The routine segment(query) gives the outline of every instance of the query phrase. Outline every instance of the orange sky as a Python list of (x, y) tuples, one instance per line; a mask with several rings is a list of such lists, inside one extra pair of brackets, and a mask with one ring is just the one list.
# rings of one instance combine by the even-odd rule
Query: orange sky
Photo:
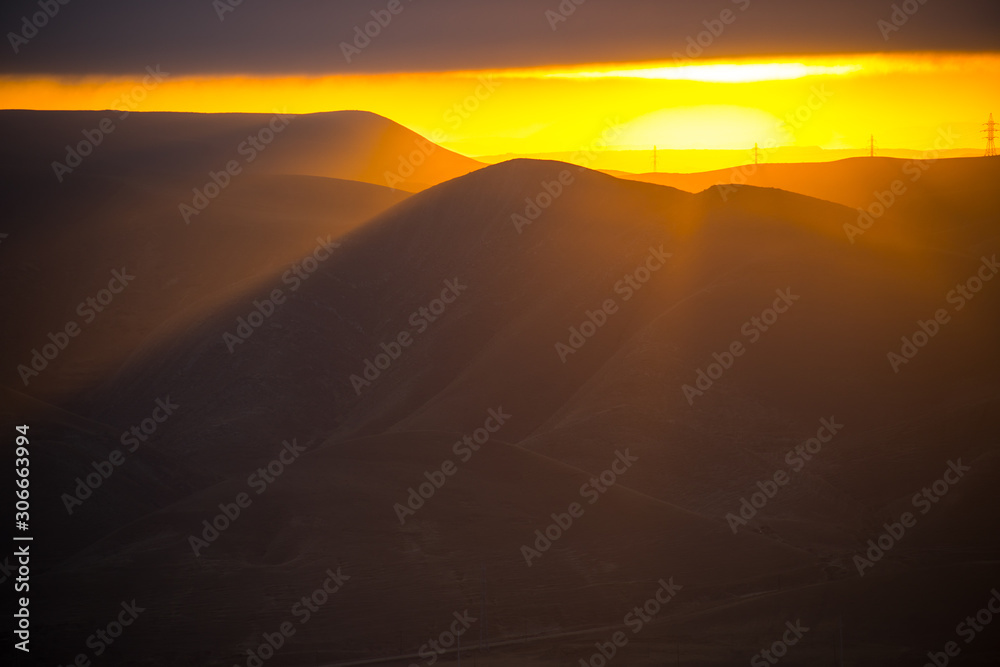
[[(1000, 81), (1000, 54), (850, 54), (834, 56), (717, 61), (701, 60), (603, 64), (496, 71), (312, 76), (168, 76), (158, 83), (140, 78), (7, 76), (0, 78), (0, 107), (40, 109), (104, 109), (123, 105), (138, 111), (271, 112), (303, 113), (358, 108), (386, 116), (452, 149), (470, 156), (615, 150), (690, 149), (749, 150), (755, 142), (766, 148), (763, 158), (822, 159), (816, 151), (783, 152), (772, 147), (843, 149), (865, 149), (873, 132), (879, 149), (930, 150), (943, 127), (961, 136), (952, 148), (982, 148), (980, 129), (990, 111), (1000, 113), (1000, 91), (988, 82)], [(688, 171), (712, 166), (691, 161)]]

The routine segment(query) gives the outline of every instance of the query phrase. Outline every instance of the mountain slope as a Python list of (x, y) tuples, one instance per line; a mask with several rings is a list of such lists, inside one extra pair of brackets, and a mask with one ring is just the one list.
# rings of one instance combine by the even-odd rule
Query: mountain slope
[[(682, 632), (718, 665), (752, 654), (774, 628), (799, 615), (813, 619), (823, 638), (839, 616), (871, 618), (871, 602), (933, 571), (937, 595), (956, 586), (988, 591), (998, 525), (989, 509), (999, 475), (995, 442), (1000, 294), (992, 284), (958, 309), (945, 296), (996, 251), (995, 220), (945, 221), (947, 201), (914, 220), (886, 221), (852, 243), (843, 232), (857, 214), (845, 207), (778, 190), (746, 187), (724, 200), (714, 189), (696, 195), (549, 162), (515, 161), (484, 169), (416, 194), (342, 237), (342, 246), (269, 317), (234, 344), (241, 319), (280, 282), (264, 285), (152, 347), (108, 385), (73, 402), (80, 413), (123, 428), (146, 415), (153, 399), (168, 392), (181, 407), (161, 432), (71, 521), (54, 507), (42, 510), (73, 561), (50, 562), (49, 591), (118, 575), (123, 587), (99, 593), (109, 603), (125, 589), (150, 601), (155, 629), (184, 639), (179, 655), (206, 653), (203, 664), (230, 663), (286, 617), (293, 601), (322, 583), (324, 569), (340, 566), (353, 578), (277, 664), (320, 655), (331, 662), (413, 652), (458, 610), (479, 608), (484, 562), (493, 641), (551, 634), (530, 664), (562, 664), (590, 654), (630, 608), (653, 595), (660, 577), (686, 586), (641, 641), (661, 650)], [(956, 458), (972, 468), (888, 556), (861, 579), (852, 557), (911, 505), (910, 495), (938, 478)], [(188, 540), (293, 438), (307, 450), (198, 558)], [(47, 439), (45, 456), (61, 461), (43, 497), (54, 498), (87, 468), (83, 447), (112, 449), (116, 439), (74, 436)], [(147, 474), (141, 463), (154, 454), (197, 470), (198, 477), (135, 497)], [(890, 655), (919, 656), (902, 625), (854, 628), (858, 647), (876, 643)], [(885, 356), (943, 307), (951, 317), (913, 358), (895, 370)], [(522, 549), (575, 501), (586, 510), (529, 568)], [(727, 516), (780, 470), (791, 478), (735, 533)], [(581, 489), (625, 451), (637, 459), (591, 507)], [(447, 462), (458, 470), (403, 522), (396, 507)], [(510, 416), (479, 450), (466, 458), (456, 443), (485, 425), (490, 409)], [(792, 472), (785, 454), (821, 432), (834, 437), (803, 468)], [(938, 609), (955, 607), (950, 600), (921, 607), (914, 622), (931, 628)], [(184, 611), (229, 619), (207, 634)], [(143, 579), (151, 567), (170, 574), (169, 586)], [(69, 605), (60, 620), (78, 623), (86, 612)], [(829, 653), (817, 644), (800, 655), (816, 662)], [(901, 600), (882, 615), (911, 612)], [(562, 635), (583, 630), (577, 644)]]
[[(210, 114), (135, 112), (125, 115), (108, 111), (47, 112), (31, 111), (1, 111), (0, 134), (6, 148), (0, 167), (5, 172), (46, 172), (53, 182), (70, 182), (81, 174), (120, 174), (125, 168), (131, 173), (156, 174), (160, 179), (171, 178), (186, 190), (203, 189), (210, 180), (210, 172), (223, 173), (232, 161), (239, 173), (299, 174), (360, 181), (413, 192), (477, 169), (484, 165), (442, 148), (394, 122), (369, 112), (345, 111), (300, 115), (274, 114)], [(84, 153), (81, 159), (72, 158), (70, 153)]]
[[(85, 176), (60, 188), (31, 178), (9, 181), (3, 203), (33, 202), (33, 209), (15, 212), (7, 223), (0, 277), (8, 317), (3, 325), (5, 345), (0, 357), (4, 385), (52, 402), (104, 381), (134, 353), (157, 340), (177, 334), (221, 305), (252, 291), (257, 285), (281, 275), (297, 262), (382, 211), (405, 199), (406, 194), (370, 184), (314, 177), (249, 174), (238, 180), (187, 224), (177, 208), (185, 193), (156, 179), (142, 176)], [(53, 343), (50, 334), (61, 341), (59, 353), (43, 361), (32, 353)], [(67, 327), (76, 334), (65, 341)]]
[[(700, 192), (715, 185), (745, 184), (760, 187), (777, 188), (843, 204), (852, 208), (866, 208), (878, 202), (877, 193), (884, 193), (884, 201), (898, 200), (897, 216), (904, 208), (907, 213), (919, 212), (928, 202), (950, 201), (956, 208), (978, 207), (995, 200), (995, 184), (1000, 168), (995, 160), (984, 158), (959, 158), (937, 159), (935, 151), (929, 151), (921, 157), (907, 160), (896, 158), (852, 158), (830, 162), (812, 163), (742, 165), (735, 168), (688, 174), (651, 173), (639, 174), (612, 172), (617, 177), (670, 186), (691, 192)], [(731, 193), (734, 189), (723, 187), (722, 192)], [(899, 181), (894, 194), (892, 183)], [(889, 204), (891, 213), (896, 204)]]

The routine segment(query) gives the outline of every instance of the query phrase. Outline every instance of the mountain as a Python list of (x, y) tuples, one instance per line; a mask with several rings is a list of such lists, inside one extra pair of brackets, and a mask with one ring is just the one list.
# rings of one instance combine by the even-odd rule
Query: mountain
[(79, 180), (59, 186), (29, 177), (6, 180), (0, 199), (11, 214), (6, 223), (0, 279), (7, 314), (2, 329), (6, 345), (0, 354), (3, 384), (19, 392), (54, 402), (106, 380), (132, 355), (159, 338), (175, 335), (222, 305), (251, 292), (259, 284), (281, 275), (322, 246), (407, 197), (405, 193), (364, 183), (308, 176), (245, 175), (188, 221), (178, 207), (184, 202), (185, 191), (155, 178), (123, 174), (113, 176), (81, 175)]
[[(687, 176), (695, 172), (726, 171), (739, 168), (754, 157), (754, 148), (729, 150), (725, 149), (667, 149), (661, 146), (655, 152), (655, 165), (653, 146), (640, 150), (606, 150), (588, 155), (588, 166), (593, 169), (613, 174), (638, 174), (642, 176)], [(779, 164), (822, 163), (847, 159), (867, 154), (866, 150), (850, 149), (826, 149), (815, 147), (784, 146), (760, 150), (767, 163)], [(510, 153), (494, 155), (478, 155), (477, 160), (492, 164), (519, 158), (576, 162), (580, 159), (580, 153), (572, 151), (541, 153)], [(886, 149), (879, 151), (880, 156), (895, 158), (925, 160), (928, 152), (912, 149)], [(982, 150), (965, 148), (945, 148), (938, 152), (938, 157), (945, 158), (969, 157), (982, 155)], [(644, 172), (651, 166), (658, 170), (650, 175)], [(672, 170), (684, 170), (677, 174)]]
[[(107, 379), (131, 354), (199, 319), (221, 303), (248, 292), (263, 281), (292, 270), (297, 262), (423, 186), (476, 169), (481, 165), (444, 149), (384, 118), (360, 111), (305, 115), (130, 113), (1, 111), (0, 137), (7, 148), (0, 160), (0, 200), (8, 213), (5, 246), (13, 260), (0, 264), (0, 282), (8, 298), (7, 345), (2, 353), (3, 383), (16, 392), (11, 400), (57, 400)], [(130, 277), (115, 308), (109, 287), (122, 288), (115, 271)], [(49, 369), (58, 367), (58, 380)]]
[[(845, 231), (858, 212), (835, 203), (766, 187), (695, 193), (615, 178), (562, 163), (519, 160), (481, 169), (414, 195), (339, 236), (340, 248), (294, 290), (275, 276), (156, 341), (107, 382), (66, 404), (107, 429), (99, 435), (73, 424), (42, 434), (36, 452), (49, 474), (38, 484), (51, 555), (42, 559), (43, 605), (52, 611), (49, 645), (83, 643), (98, 609), (134, 598), (148, 609), (116, 656), (136, 664), (239, 664), (333, 573), (350, 577), (267, 664), (341, 664), (373, 658), (407, 665), (464, 610), (478, 619), (462, 648), (488, 637), (496, 664), (574, 664), (626, 625), (629, 610), (669, 588), (677, 593), (620, 651), (629, 665), (661, 665), (683, 647), (685, 659), (714, 665), (746, 660), (799, 619), (812, 630), (794, 654), (800, 665), (829, 662), (841, 631), (861, 664), (921, 659), (995, 583), (997, 519), (991, 509), (1000, 470), (995, 447), (1000, 292), (985, 279), (996, 268), (996, 218), (948, 215), (950, 201), (934, 203), (933, 186), (950, 172), (937, 168), (913, 188), (929, 205), (917, 215), (882, 220), (852, 239)], [(118, 434), (143, 419), (164, 395), (179, 407), (71, 516), (62, 495), (120, 445)], [(858, 571), (857, 558), (908, 510), (917, 517), (876, 561)], [(249, 501), (213, 535), (204, 523), (233, 509), (242, 492)], [(938, 489), (925, 516), (911, 498), (923, 488)], [(152, 657), (139, 648), (172, 636), (171, 651)], [(271, 310), (258, 305), (277, 289), (284, 299)], [(975, 650), (995, 659), (995, 646), (983, 638)], [(911, 646), (913, 636), (927, 636), (928, 647)]]
[(299, 115), (277, 112), (270, 114), (214, 114), (94, 111), (0, 111), (0, 134), (6, 146), (0, 170), (16, 172), (46, 172), (54, 182), (69, 182), (83, 174), (116, 174), (126, 167), (130, 173), (154, 174), (161, 179), (173, 177), (189, 191), (211, 182), (210, 172), (223, 176), (231, 162), (238, 174), (253, 173), (307, 175), (361, 181), (412, 193), (479, 168), (484, 165), (445, 149), (390, 120), (369, 112), (345, 111)]
[[(622, 172), (609, 172), (618, 177), (670, 186), (690, 192), (699, 192), (715, 185), (744, 184), (760, 187), (777, 188), (843, 204), (852, 208), (867, 208), (879, 202), (878, 195), (883, 194), (884, 201), (898, 200), (902, 208), (918, 212), (930, 201), (946, 200), (957, 206), (979, 205), (983, 196), (993, 198), (998, 168), (996, 161), (985, 158), (938, 158), (938, 152), (930, 151), (913, 158), (862, 157), (819, 163), (766, 163), (691, 174), (663, 173), (629, 174)], [(892, 189), (893, 183), (898, 181), (895, 194)], [(732, 192), (731, 188), (722, 188), (726, 192)]]

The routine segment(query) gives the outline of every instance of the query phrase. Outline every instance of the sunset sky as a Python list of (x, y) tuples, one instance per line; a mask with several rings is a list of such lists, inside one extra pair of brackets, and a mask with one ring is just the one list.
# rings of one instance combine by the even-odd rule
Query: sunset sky
[[(748, 150), (756, 143), (768, 148), (764, 160), (819, 160), (845, 156), (815, 149), (865, 151), (873, 133), (878, 151), (940, 149), (942, 132), (951, 135), (947, 148), (977, 151), (984, 146), (980, 130), (989, 113), (1000, 112), (1000, 45), (995, 28), (1000, 22), (997, 3), (915, 3), (914, 15), (893, 15), (893, 7), (867, 2), (830, 3), (822, 13), (805, 13), (789, 2), (588, 2), (560, 14), (558, 2), (511, 2), (501, 10), (496, 3), (402, 0), (392, 15), (386, 2), (326, 4), (294, 1), (278, 8), (247, 0), (235, 8), (200, 1), (139, 13), (124, 3), (110, 3), (120, 11), (69, 4), (31, 39), (7, 50), (0, 67), (0, 108), (101, 109), (124, 105), (138, 111), (265, 112), (280, 110), (293, 114), (358, 108), (385, 116), (469, 156), (525, 155), (581, 151)], [(35, 5), (15, 2), (0, 18), (13, 31)], [(685, 154), (686, 170), (714, 167), (716, 160)], [(159, 65), (164, 80), (142, 86), (146, 67)], [(386, 26), (369, 25), (373, 38), (359, 37), (367, 23), (381, 17)], [(621, 162), (621, 168), (641, 168), (641, 161)]]

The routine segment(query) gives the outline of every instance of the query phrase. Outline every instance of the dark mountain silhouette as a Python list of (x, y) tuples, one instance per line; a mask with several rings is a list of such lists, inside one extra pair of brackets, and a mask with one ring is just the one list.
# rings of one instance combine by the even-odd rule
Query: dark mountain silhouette
[[(334, 239), (409, 195), (408, 191), (476, 169), (480, 164), (436, 146), (392, 121), (366, 112), (341, 112), (288, 117), (288, 124), (266, 145), (248, 142), (248, 136), (270, 126), (275, 115), (139, 113), (2, 111), (0, 136), (6, 148), (0, 162), (0, 198), (9, 214), (7, 249), (31, 265), (16, 260), (0, 265), (0, 282), (6, 285), (10, 316), (2, 365), (6, 386), (47, 398), (101, 382), (129, 356), (155, 340), (194, 322), (222, 303), (283, 272), (317, 248), (318, 239)], [(72, 352), (51, 361), (61, 377), (56, 382), (40, 352), (74, 322), (85, 330), (72, 339)], [(122, 268), (135, 277), (114, 307), (87, 305)], [(69, 151), (87, 153), (76, 163), (66, 157)]]
[[(531, 638), (528, 643), (493, 648), (497, 664), (567, 664), (585, 658), (667, 579), (684, 586), (652, 625), (631, 639), (624, 665), (661, 665), (680, 643), (703, 664), (734, 664), (770, 644), (774, 628), (799, 618), (813, 630), (795, 652), (800, 664), (831, 662), (839, 618), (859, 661), (921, 659), (912, 637), (938, 634), (994, 584), (997, 520), (990, 508), (998, 474), (994, 438), (1000, 292), (990, 284), (958, 308), (946, 296), (996, 254), (996, 220), (967, 212), (949, 219), (950, 200), (874, 224), (852, 243), (845, 231), (858, 212), (838, 204), (780, 190), (745, 186), (723, 198), (714, 187), (698, 194), (620, 179), (560, 163), (519, 160), (479, 170), (416, 194), (344, 233), (339, 250), (256, 328), (239, 323), (282, 281), (262, 281), (146, 347), (107, 383), (65, 404), (109, 429), (99, 436), (74, 425), (45, 437), (44, 515), (61, 556), (45, 560), (45, 609), (61, 609), (58, 638), (89, 633), (92, 610), (134, 596), (148, 604), (148, 617), (118, 650), (128, 657), (168, 635), (174, 653), (137, 657), (135, 664), (238, 663), (286, 619), (296, 601), (322, 584), (326, 569), (340, 567), (351, 579), (270, 664), (333, 663), (412, 654), (447, 627), (453, 611), (479, 611), (484, 563), (490, 643)], [(56, 499), (165, 394), (183, 406), (72, 518)], [(912, 505), (911, 495), (935, 481), (959, 458), (970, 471), (862, 578), (853, 557)], [(189, 541), (292, 439), (307, 449), (196, 558)], [(917, 353), (895, 370), (886, 356), (941, 308), (951, 315)], [(527, 567), (523, 549), (575, 501), (585, 512)], [(402, 525), (395, 507), (448, 460), (458, 468)], [(579, 490), (627, 450), (636, 460), (592, 506)], [(780, 471), (790, 478), (734, 535), (728, 518)], [(491, 409), (510, 415), (486, 444), (463, 460), (454, 444), (483, 425)], [(817, 435), (834, 436), (795, 472), (786, 454)], [(912, 187), (925, 203), (951, 174), (942, 162)]]
[[(86, 176), (58, 188), (31, 178), (9, 182), (5, 202), (21, 201), (27, 192), (33, 205), (13, 216), (4, 245), (9, 254), (0, 271), (8, 314), (2, 358), (4, 385), (47, 399), (102, 382), (132, 354), (158, 339), (175, 335), (217, 308), (281, 274), (328, 239), (332, 241), (380, 211), (405, 198), (406, 194), (370, 184), (315, 177), (247, 174), (234, 183), (188, 224), (177, 208), (185, 193), (150, 177)], [(41, 350), (75, 323), (78, 334), (62, 343), (65, 348), (40, 374), (32, 375), (33, 350)], [(126, 288), (113, 276), (124, 271)]]
[[(691, 192), (699, 192), (715, 185), (740, 184), (777, 188), (843, 204), (852, 208), (866, 208), (877, 202), (876, 193), (894, 194), (891, 188), (893, 181), (900, 181), (904, 190), (898, 197), (902, 209), (917, 213), (934, 201), (940, 206), (943, 200), (958, 206), (979, 206), (983, 197), (995, 194), (996, 164), (985, 158), (936, 158), (936, 151), (929, 151), (917, 158), (907, 159), (880, 157), (870, 158), (862, 157), (819, 163), (765, 163), (691, 174), (656, 173), (636, 174), (609, 172), (618, 177), (670, 186)], [(727, 194), (731, 188), (722, 188)]]
[[(375, 114), (359, 111), (344, 111), (299, 115), (273, 114), (213, 114), (134, 112), (127, 115), (113, 111), (0, 111), (0, 133), (5, 146), (0, 168), (19, 172), (44, 171), (55, 181), (57, 170), (64, 181), (71, 181), (80, 174), (118, 174), (126, 167), (130, 173), (153, 173), (157, 178), (184, 177), (185, 190), (204, 185), (210, 171), (223, 172), (230, 161), (236, 161), (243, 172), (306, 175), (361, 181), (410, 192), (416, 191), (480, 168), (482, 164), (442, 148), (398, 124)], [(85, 142), (98, 143), (71, 173), (55, 169), (53, 161), (72, 167), (67, 156)], [(201, 179), (187, 183), (193, 175)]]

